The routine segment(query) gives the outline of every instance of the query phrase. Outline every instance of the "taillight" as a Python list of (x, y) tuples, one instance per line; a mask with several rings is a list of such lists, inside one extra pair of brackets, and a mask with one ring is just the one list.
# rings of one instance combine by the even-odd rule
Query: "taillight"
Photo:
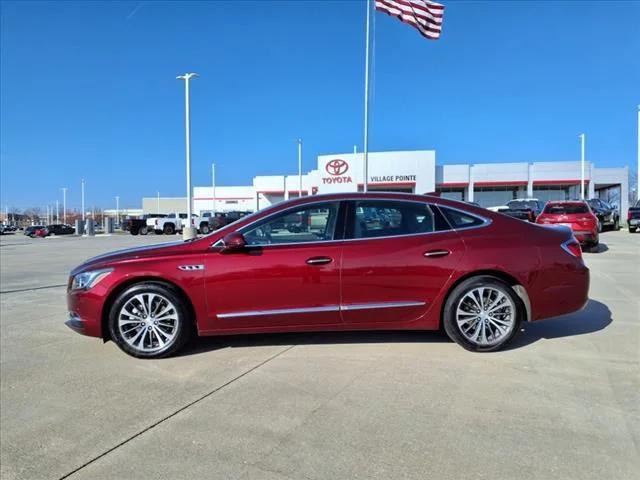
[(582, 258), (582, 251), (579, 242), (575, 238), (571, 238), (571, 239), (561, 244), (562, 249), (571, 255), (577, 258)]
[(529, 210), (528, 213), (528, 220), (531, 222), (533, 222), (534, 218), (533, 217), (533, 212)]
[(628, 211), (627, 216), (627, 220), (631, 220), (632, 218), (632, 212), (630, 211)]

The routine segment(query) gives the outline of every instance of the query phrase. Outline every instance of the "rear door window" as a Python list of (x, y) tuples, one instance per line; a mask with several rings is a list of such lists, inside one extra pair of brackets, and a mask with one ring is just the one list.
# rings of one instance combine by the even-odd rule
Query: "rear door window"
[(469, 213), (458, 210), (455, 210), (444, 206), (440, 206), (440, 209), (453, 229), (462, 229), (480, 226), (485, 224), (485, 220)]
[(426, 203), (413, 202), (378, 200), (355, 201), (355, 206), (350, 227), (349, 237), (354, 239), (375, 238), (429, 233), (435, 231), (434, 224), (434, 215)]

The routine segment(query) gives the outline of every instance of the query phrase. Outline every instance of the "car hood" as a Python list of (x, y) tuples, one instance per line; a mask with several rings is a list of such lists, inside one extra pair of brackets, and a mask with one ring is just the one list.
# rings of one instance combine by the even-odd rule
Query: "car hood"
[(190, 242), (179, 241), (119, 250), (100, 255), (89, 259), (74, 269), (70, 275), (74, 275), (80, 272), (95, 268), (100, 268), (111, 264), (117, 262), (142, 258), (153, 256), (160, 254), (165, 255), (170, 255), (179, 253), (183, 253), (188, 246)]

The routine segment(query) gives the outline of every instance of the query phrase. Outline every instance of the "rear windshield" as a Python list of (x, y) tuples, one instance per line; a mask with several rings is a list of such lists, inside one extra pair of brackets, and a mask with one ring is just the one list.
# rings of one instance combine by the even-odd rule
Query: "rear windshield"
[(507, 203), (508, 208), (512, 210), (525, 209), (533, 209), (531, 210), (537, 209), (538, 206), (536, 201), (511, 201)]
[(546, 214), (578, 214), (589, 213), (589, 210), (586, 204), (549, 204), (545, 207), (544, 212)]

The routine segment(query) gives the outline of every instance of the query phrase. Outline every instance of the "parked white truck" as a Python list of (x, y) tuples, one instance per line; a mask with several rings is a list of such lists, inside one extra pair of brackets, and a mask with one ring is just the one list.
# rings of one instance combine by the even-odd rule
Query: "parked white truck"
[[(156, 219), (154, 229), (156, 234), (162, 234), (171, 235), (177, 232), (182, 232), (183, 228), (188, 225), (187, 214), (185, 213), (170, 213), (165, 217)], [(191, 226), (198, 227), (198, 215), (192, 214)]]

